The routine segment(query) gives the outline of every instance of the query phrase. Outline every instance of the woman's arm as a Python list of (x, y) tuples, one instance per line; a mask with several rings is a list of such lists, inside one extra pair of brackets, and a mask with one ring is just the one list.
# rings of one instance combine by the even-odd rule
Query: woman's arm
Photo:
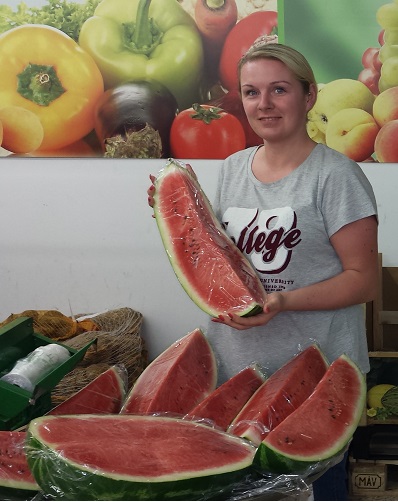
[(331, 237), (330, 241), (342, 263), (343, 271), (336, 276), (321, 282), (292, 291), (271, 293), (267, 296), (267, 300), (263, 312), (253, 317), (244, 318), (231, 314), (214, 319), (213, 322), (222, 322), (237, 329), (245, 329), (266, 324), (269, 320), (280, 312), (289, 311), (333, 310), (347, 307), (351, 305), (364, 303), (370, 301), (374, 298), (378, 276), (378, 264), (377, 221), (375, 216), (370, 216), (344, 226)]

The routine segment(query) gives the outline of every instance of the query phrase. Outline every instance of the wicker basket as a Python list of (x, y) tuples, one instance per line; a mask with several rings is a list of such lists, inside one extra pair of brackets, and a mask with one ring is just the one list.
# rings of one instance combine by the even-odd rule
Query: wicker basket
[(95, 331), (87, 331), (64, 342), (64, 344), (76, 349), (80, 349), (90, 341), (96, 339), (95, 343), (90, 346), (81, 362), (53, 389), (52, 396), (53, 406), (59, 404), (89, 383), (101, 373), (113, 365), (120, 365), (126, 368), (129, 389), (148, 364), (148, 356), (143, 339), (140, 334), (143, 318), (142, 314), (130, 308), (122, 308), (95, 315), (90, 316), (99, 329)]

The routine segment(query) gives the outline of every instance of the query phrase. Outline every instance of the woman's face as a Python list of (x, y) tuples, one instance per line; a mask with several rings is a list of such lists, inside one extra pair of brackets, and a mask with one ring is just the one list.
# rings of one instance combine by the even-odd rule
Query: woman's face
[(268, 59), (259, 59), (246, 62), (241, 69), (240, 80), (243, 106), (249, 122), (254, 131), (262, 138), (268, 142), (282, 141), (292, 138), (298, 134), (306, 133), (307, 114), (313, 105), (315, 97), (312, 88), (310, 94), (305, 93), (302, 85), (287, 66), (278, 60)]

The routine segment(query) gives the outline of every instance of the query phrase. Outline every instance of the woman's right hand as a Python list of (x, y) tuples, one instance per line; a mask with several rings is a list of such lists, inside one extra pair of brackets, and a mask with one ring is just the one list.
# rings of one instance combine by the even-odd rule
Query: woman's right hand
[[(151, 184), (147, 191), (148, 197), (148, 204), (151, 208), (152, 207), (154, 206), (154, 202), (155, 186), (156, 178), (154, 175), (150, 174), (149, 179), (150, 177)], [(193, 170), (191, 165), (189, 164), (185, 164), (185, 167), (194, 178), (195, 179), (197, 179), (196, 173)]]

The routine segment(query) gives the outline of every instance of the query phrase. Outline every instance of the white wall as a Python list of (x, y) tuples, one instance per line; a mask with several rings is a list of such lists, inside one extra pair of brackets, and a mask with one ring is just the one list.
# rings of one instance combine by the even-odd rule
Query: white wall
[[(1, 158), (0, 166), (0, 320), (26, 309), (58, 309), (66, 315), (97, 312), (113, 308), (130, 307), (141, 312), (144, 317), (142, 334), (146, 341), (151, 359), (179, 338), (197, 327), (207, 328), (207, 316), (194, 305), (177, 281), (162, 245), (155, 221), (151, 217), (151, 210), (147, 204), (146, 191), (150, 183), (149, 174), (156, 174), (165, 164), (166, 160), (119, 160), (97, 159)], [(361, 164), (373, 186), (378, 200), (380, 219), (380, 248), (385, 266), (398, 266), (397, 208), (398, 204), (398, 166), (389, 164)], [(191, 160), (206, 195), (213, 200), (219, 161)]]

